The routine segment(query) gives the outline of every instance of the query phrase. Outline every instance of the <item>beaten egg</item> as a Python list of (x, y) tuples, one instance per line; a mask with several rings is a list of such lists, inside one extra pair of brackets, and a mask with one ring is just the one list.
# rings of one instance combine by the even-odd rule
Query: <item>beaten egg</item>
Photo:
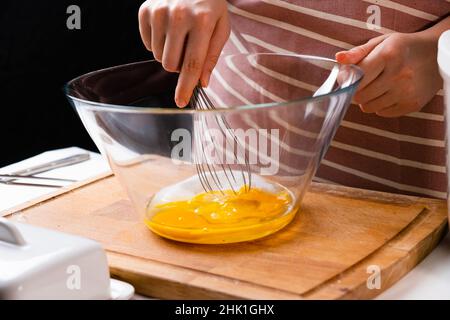
[(149, 207), (145, 223), (155, 233), (163, 237), (184, 242), (209, 244), (239, 242), (259, 238), (270, 234), (282, 228), (290, 222), (296, 213), (292, 208), (293, 198), (290, 192), (283, 188), (273, 192), (254, 187), (247, 191), (244, 185), (236, 193), (231, 190), (208, 192), (200, 193), (189, 199), (154, 204)]

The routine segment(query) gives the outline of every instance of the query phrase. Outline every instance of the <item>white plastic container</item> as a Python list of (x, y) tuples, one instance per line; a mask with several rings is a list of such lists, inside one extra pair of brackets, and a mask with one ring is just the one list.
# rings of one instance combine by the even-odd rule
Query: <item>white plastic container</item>
[[(447, 171), (448, 185), (447, 200), (450, 209), (450, 146), (449, 142), (450, 136), (450, 30), (449, 30), (442, 34), (439, 40), (438, 49), (438, 62), (440, 70), (441, 75), (444, 81), (445, 105), (445, 112), (447, 132)], [(450, 220), (450, 211), (449, 214), (449, 222)]]
[(15, 300), (23, 299), (128, 299), (134, 294), (134, 289), (131, 285), (110, 278), (107, 262), (106, 255), (99, 243), (83, 238), (25, 224), (16, 223), (0, 218), (0, 300), (7, 299)]

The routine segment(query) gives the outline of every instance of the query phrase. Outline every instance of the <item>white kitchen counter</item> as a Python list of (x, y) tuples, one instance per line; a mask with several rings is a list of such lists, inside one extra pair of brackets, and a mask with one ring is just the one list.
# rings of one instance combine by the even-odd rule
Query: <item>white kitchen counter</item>
[[(450, 299), (450, 235), (448, 234), (435, 250), (421, 263), (396, 284), (378, 297), (378, 299)], [(83, 180), (109, 170), (108, 164), (103, 160), (99, 154), (91, 153), (91, 160), (71, 166), (54, 170), (40, 175), (45, 177), (60, 178), (79, 180)], [(54, 188), (43, 188), (37, 187), (4, 185), (0, 184), (0, 211), (7, 209), (55, 190)], [(34, 165), (66, 157), (84, 150), (77, 148), (70, 148), (46, 152), (37, 156), (0, 169), (0, 173), (7, 173)]]
[(377, 297), (380, 299), (450, 299), (450, 234), (447, 234), (441, 242), (423, 261), (404, 277), (392, 287)]

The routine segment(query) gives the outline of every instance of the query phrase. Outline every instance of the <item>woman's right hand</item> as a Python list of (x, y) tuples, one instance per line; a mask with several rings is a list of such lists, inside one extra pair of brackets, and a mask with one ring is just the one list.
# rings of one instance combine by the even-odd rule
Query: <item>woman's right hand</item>
[(212, 72), (217, 62), (224, 45), (229, 36), (230, 32), (226, 0), (146, 0), (139, 9), (139, 27), (142, 40), (147, 49), (153, 52), (155, 59), (162, 63), (163, 67), (168, 71), (180, 73), (175, 95), (175, 102), (180, 107), (186, 106), (196, 85), (200, 82), (202, 86), (207, 86)]

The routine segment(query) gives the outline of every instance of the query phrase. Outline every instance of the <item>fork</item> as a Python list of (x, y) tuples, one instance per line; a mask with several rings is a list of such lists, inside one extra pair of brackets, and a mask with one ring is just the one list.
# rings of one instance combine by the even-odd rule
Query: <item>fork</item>
[(30, 182), (21, 182), (15, 181), (19, 179), (24, 180), (39, 180), (67, 182), (75, 182), (76, 180), (53, 178), (34, 177), (33, 175), (45, 172), (59, 168), (68, 166), (80, 163), (86, 161), (90, 159), (90, 153), (80, 153), (67, 157), (31, 167), (13, 172), (10, 174), (6, 174), (0, 175), (0, 183), (4, 184), (15, 185), (35, 186), (40, 187), (62, 187), (62, 185), (40, 183)]

